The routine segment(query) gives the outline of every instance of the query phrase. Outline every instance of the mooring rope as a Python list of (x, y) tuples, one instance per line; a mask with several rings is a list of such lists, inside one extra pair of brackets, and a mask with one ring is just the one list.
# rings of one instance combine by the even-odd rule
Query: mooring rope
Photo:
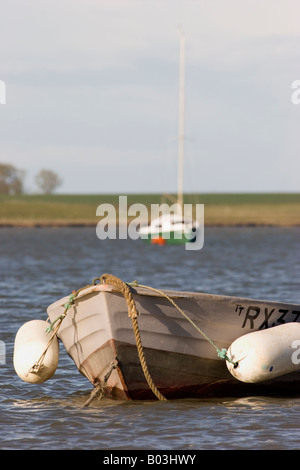
[(128, 308), (128, 315), (132, 321), (138, 353), (140, 361), (144, 375), (149, 386), (152, 391), (157, 398), (162, 401), (166, 401), (166, 399), (157, 388), (154, 383), (149, 372), (144, 353), (139, 330), (137, 316), (138, 318), (138, 313), (135, 302), (132, 295), (129, 285), (113, 275), (107, 274), (103, 274), (100, 279), (101, 283), (105, 284), (109, 284), (115, 287), (120, 290), (124, 297), (126, 301)]
[(69, 300), (64, 306), (65, 309), (63, 313), (56, 318), (49, 326), (46, 330), (46, 334), (50, 333), (53, 329), (53, 326), (56, 324), (55, 328), (49, 340), (45, 349), (37, 361), (33, 365), (28, 372), (34, 373), (38, 373), (43, 364), (44, 359), (47, 352), (52, 343), (57, 332), (60, 326), (68, 311), (71, 307), (75, 300), (78, 294), (83, 290), (91, 285), (80, 288), (76, 291), (73, 291), (69, 296)]
[(141, 287), (146, 289), (151, 290), (163, 296), (187, 319), (204, 338), (216, 349), (218, 356), (219, 357), (235, 365), (236, 365), (236, 362), (232, 361), (227, 355), (227, 351), (224, 347), (224, 349), (219, 349), (209, 337), (195, 324), (193, 320), (189, 318), (181, 308), (176, 304), (174, 300), (163, 291), (160, 290), (152, 287), (140, 284), (136, 280), (127, 284), (131, 285), (133, 287)]
[(103, 383), (100, 380), (98, 384), (96, 384), (94, 390), (92, 391), (90, 396), (88, 400), (84, 403), (83, 407), (86, 407), (90, 405), (94, 398), (98, 396), (99, 400), (100, 399), (104, 396), (106, 384), (113, 370), (117, 367), (118, 362), (119, 361), (115, 360), (111, 362), (109, 369), (104, 378)]
[[(128, 314), (132, 321), (133, 327), (139, 359), (142, 367), (143, 372), (149, 387), (157, 398), (162, 401), (167, 400), (157, 388), (154, 383), (149, 372), (144, 353), (137, 319), (139, 314), (133, 297), (131, 287), (141, 287), (153, 291), (166, 298), (194, 327), (216, 350), (218, 357), (231, 363), (236, 366), (236, 362), (233, 361), (228, 357), (226, 349), (219, 349), (214, 343), (176, 303), (172, 298), (163, 291), (152, 287), (140, 284), (136, 281), (126, 283), (114, 275), (108, 274), (103, 274), (102, 276), (94, 279), (93, 284), (81, 288), (76, 291), (73, 291), (68, 300), (64, 305), (64, 312), (55, 319), (47, 328), (46, 333), (53, 332), (44, 351), (38, 360), (31, 368), (29, 372), (37, 373), (42, 365), (45, 356), (62, 322), (75, 301), (79, 293), (84, 290), (95, 285), (99, 280), (101, 284), (108, 284), (114, 287), (123, 294), (127, 304)], [(104, 387), (112, 371), (118, 365), (113, 361), (111, 369), (104, 379), (104, 385), (100, 382), (95, 388), (90, 398), (84, 406), (87, 406), (99, 392), (103, 393)], [(54, 324), (55, 327), (53, 331)]]

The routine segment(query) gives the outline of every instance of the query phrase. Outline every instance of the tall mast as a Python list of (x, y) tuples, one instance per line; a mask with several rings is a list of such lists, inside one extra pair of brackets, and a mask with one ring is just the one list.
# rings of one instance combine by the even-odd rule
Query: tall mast
[(178, 134), (178, 185), (178, 202), (181, 212), (183, 207), (183, 167), (184, 145), (184, 117), (185, 95), (184, 91), (185, 85), (185, 36), (183, 31), (180, 31), (180, 52), (179, 75), (179, 111)]

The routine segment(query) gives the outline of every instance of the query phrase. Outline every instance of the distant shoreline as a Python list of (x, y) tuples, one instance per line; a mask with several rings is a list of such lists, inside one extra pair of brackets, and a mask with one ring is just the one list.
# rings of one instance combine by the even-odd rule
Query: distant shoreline
[[(84, 195), (63, 195), (59, 194), (49, 195), (2, 195), (0, 197), (0, 227), (95, 227), (102, 218), (96, 214), (97, 207), (102, 204), (107, 204), (115, 208), (115, 216), (116, 224), (123, 225), (123, 222), (118, 220), (118, 206), (119, 196), (114, 194)], [(218, 194), (184, 194), (184, 204), (204, 204), (204, 224), (208, 227), (256, 227), (260, 226), (295, 227), (300, 226), (300, 193), (252, 193), (232, 194), (228, 193)], [(126, 198), (128, 207), (137, 203), (145, 205), (151, 215), (151, 204), (173, 203), (174, 195), (171, 195), (169, 201), (167, 195), (157, 194), (129, 194)], [(136, 218), (128, 217), (128, 223)]]
[[(94, 222), (84, 222), (78, 221), (74, 222), (54, 221), (31, 221), (29, 220), (11, 221), (8, 222), (0, 220), (0, 228), (85, 228), (96, 228), (99, 219)], [(234, 227), (238, 228), (247, 227), (284, 227), (282, 228), (300, 227), (300, 223), (292, 223), (288, 224), (282, 223), (264, 223), (246, 222), (240, 223), (238, 222), (234, 223), (224, 222), (214, 223), (204, 222), (205, 227)], [(123, 226), (117, 223), (116, 227)]]

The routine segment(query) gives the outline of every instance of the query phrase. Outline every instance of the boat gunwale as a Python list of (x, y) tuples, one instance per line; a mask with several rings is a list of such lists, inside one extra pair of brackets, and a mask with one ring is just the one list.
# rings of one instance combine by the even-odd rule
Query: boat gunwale
[[(135, 286), (134, 287), (129, 284), (130, 289), (133, 295), (137, 295), (163, 298), (167, 296), (173, 299), (196, 299), (203, 298), (203, 300), (207, 300), (226, 301), (230, 300), (234, 302), (253, 302), (274, 305), (278, 305), (282, 306), (287, 305), (300, 309), (300, 304), (295, 303), (291, 303), (287, 301), (274, 300), (235, 296), (195, 291), (183, 291), (163, 289), (153, 290), (151, 287)], [(76, 301), (87, 295), (95, 293), (104, 292), (122, 294), (119, 289), (108, 284), (99, 284), (101, 283), (88, 286), (79, 293), (74, 301)], [(68, 295), (47, 306), (49, 310), (51, 310), (59, 305), (65, 304), (69, 297)]]

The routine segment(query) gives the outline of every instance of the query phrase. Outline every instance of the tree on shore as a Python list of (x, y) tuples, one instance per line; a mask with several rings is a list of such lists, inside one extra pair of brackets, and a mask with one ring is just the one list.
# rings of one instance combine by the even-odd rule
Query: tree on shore
[(52, 194), (55, 190), (56, 188), (62, 184), (62, 181), (60, 177), (54, 172), (52, 170), (42, 169), (36, 176), (35, 180), (38, 187), (42, 193), (47, 194)]
[(0, 194), (19, 194), (24, 192), (24, 186), (23, 182), (25, 174), (24, 170), (16, 169), (13, 165), (4, 163), (0, 163)]

